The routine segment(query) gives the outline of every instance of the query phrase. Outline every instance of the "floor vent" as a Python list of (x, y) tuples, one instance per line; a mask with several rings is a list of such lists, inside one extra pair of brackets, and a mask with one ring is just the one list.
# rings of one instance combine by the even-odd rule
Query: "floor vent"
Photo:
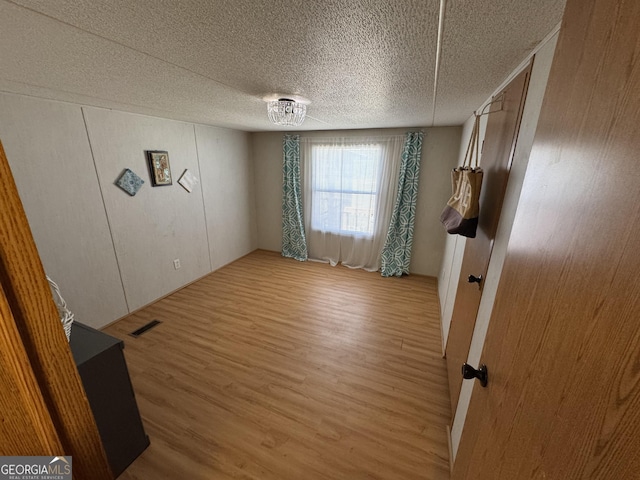
[(163, 322), (156, 320), (152, 320), (152, 321), (132, 332), (129, 335), (136, 338), (153, 328)]

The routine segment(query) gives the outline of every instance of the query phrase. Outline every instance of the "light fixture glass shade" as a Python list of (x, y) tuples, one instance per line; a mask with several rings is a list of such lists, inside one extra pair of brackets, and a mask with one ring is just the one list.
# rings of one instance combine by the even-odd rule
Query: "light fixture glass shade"
[(277, 125), (288, 126), (298, 126), (302, 124), (304, 120), (306, 112), (306, 105), (290, 99), (281, 98), (281, 99), (267, 102), (267, 110), (270, 121)]

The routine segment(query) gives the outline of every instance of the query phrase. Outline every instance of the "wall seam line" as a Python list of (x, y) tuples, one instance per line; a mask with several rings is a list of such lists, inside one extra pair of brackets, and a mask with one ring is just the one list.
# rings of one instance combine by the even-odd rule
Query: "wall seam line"
[(120, 280), (124, 298), (127, 311), (129, 313), (131, 312), (125, 287), (121, 268), (117, 252), (115, 245), (115, 241), (112, 227), (105, 201), (102, 186), (98, 172), (94, 150), (91, 142), (91, 138), (87, 121), (85, 114), (85, 107), (80, 107), (90, 150), (99, 191), (108, 227), (117, 268)]
[(439, 14), (438, 19), (438, 27), (436, 43), (436, 55), (434, 73), (434, 78), (432, 104), (431, 127), (435, 126), (435, 121), (437, 105), (438, 84), (441, 61), (442, 61), (442, 48), (444, 29), (444, 24), (447, 0), (440, 0)]
[(209, 267), (209, 272), (213, 272), (213, 267), (211, 251), (211, 244), (209, 236), (209, 232), (207, 216), (206, 205), (204, 195), (204, 193), (200, 161), (200, 156), (198, 147), (196, 125), (192, 124), (193, 128), (197, 162), (198, 166), (198, 172), (200, 183), (199, 181), (200, 186), (203, 208), (203, 212), (205, 223), (205, 230), (206, 234), (210, 269)]

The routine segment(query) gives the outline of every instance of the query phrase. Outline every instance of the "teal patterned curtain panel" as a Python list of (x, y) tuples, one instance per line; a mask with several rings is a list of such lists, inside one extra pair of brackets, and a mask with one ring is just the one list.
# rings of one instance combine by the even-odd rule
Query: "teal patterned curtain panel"
[(413, 238), (416, 207), (422, 143), (424, 134), (420, 132), (407, 132), (401, 162), (396, 200), (389, 228), (381, 256), (381, 274), (386, 277), (393, 276), (399, 276), (409, 273), (409, 268)]
[(284, 135), (283, 140), (283, 191), (282, 214), (282, 229), (283, 233), (282, 246), (282, 256), (292, 258), (301, 261), (306, 261), (308, 255), (303, 220), (300, 163), (300, 140), (298, 135)]

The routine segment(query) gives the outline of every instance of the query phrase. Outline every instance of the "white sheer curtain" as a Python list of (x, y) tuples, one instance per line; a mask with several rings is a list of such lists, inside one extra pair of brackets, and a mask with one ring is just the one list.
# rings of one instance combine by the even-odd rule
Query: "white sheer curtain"
[(300, 137), (303, 174), (303, 203), (305, 228), (309, 259), (326, 262), (335, 266), (338, 262), (353, 268), (362, 268), (369, 271), (377, 271), (380, 267), (380, 257), (389, 225), (397, 190), (397, 181), (404, 139), (404, 135), (379, 137), (353, 138), (346, 137), (338, 138)]

